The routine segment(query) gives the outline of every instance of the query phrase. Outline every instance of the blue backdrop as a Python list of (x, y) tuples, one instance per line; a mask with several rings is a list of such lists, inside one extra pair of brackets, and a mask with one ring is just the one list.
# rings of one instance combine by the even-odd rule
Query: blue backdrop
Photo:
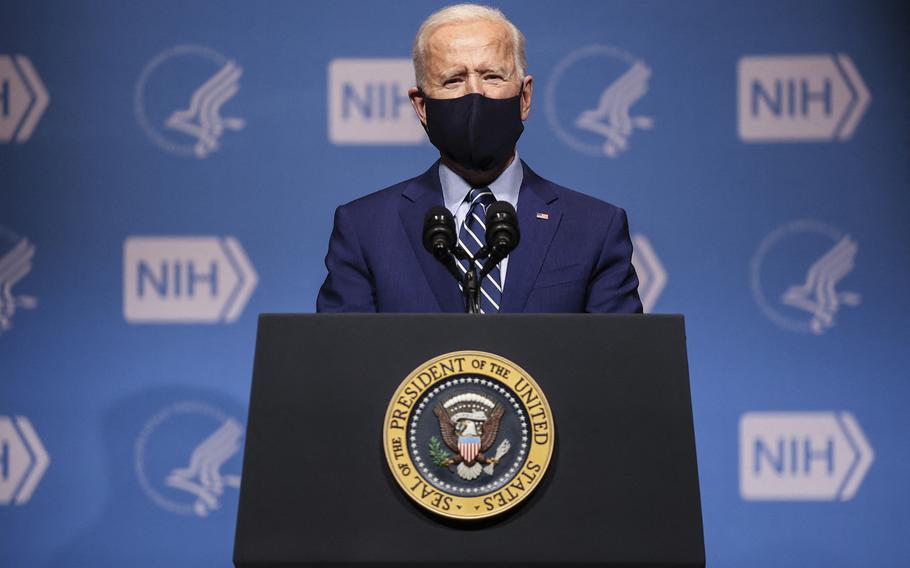
[[(408, 60), (415, 30), (439, 2), (7, 2), (0, 9), (0, 560), (3, 566), (229, 566), (257, 313), (313, 311), (335, 206), (424, 171), (435, 159), (402, 94), (413, 81)], [(529, 72), (536, 78), (532, 112), (518, 149), (540, 175), (627, 208), (648, 310), (686, 315), (708, 564), (722, 566), (899, 566), (910, 556), (910, 429), (906, 314), (910, 305), (910, 98), (908, 15), (901, 2), (702, 2), (497, 2), (526, 35)]]

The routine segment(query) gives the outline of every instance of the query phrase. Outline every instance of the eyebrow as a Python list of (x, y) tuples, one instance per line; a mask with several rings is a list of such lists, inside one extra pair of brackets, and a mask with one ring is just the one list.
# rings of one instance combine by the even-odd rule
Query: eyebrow
[[(464, 65), (455, 67), (442, 72), (439, 78), (443, 81), (463, 75), (467, 74), (467, 69)], [(477, 71), (481, 75), (489, 73), (495, 73), (507, 77), (511, 75), (504, 67), (489, 66), (485, 66), (477, 69)]]
[(439, 78), (443, 81), (453, 78), (457, 77), (466, 73), (466, 69), (463, 65), (458, 67), (450, 68), (440, 73)]

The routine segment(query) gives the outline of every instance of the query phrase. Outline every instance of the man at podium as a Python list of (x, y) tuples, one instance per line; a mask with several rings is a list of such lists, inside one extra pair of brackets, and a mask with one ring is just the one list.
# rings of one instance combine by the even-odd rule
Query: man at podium
[(440, 159), (421, 175), (338, 207), (325, 261), (328, 273), (317, 299), (318, 312), (466, 312), (463, 284), (452, 276), (471, 270), (465, 258), (448, 268), (424, 248), (424, 220), (433, 206), (444, 206), (455, 220), (458, 247), (475, 257), (486, 242), (486, 212), (493, 203), (505, 202), (515, 208), (521, 242), (478, 280), (476, 307), (480, 313), (606, 312), (642, 313), (625, 210), (543, 179), (518, 157), (516, 145), (531, 110), (534, 77), (526, 74), (525, 37), (497, 8), (465, 4), (444, 8), (423, 21), (412, 47), (417, 86), (408, 90), (412, 105), (432, 144), (439, 150)]

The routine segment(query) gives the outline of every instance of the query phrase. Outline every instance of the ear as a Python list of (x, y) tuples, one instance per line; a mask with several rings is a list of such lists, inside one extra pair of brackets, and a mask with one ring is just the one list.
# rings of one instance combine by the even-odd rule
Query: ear
[(530, 113), (533, 90), (533, 76), (528, 75), (523, 78), (523, 89), (520, 103), (521, 107), (521, 117), (522, 121), (526, 121)]
[(422, 91), (415, 87), (413, 87), (408, 90), (408, 96), (420, 122), (426, 127), (427, 124), (426, 115), (425, 99)]

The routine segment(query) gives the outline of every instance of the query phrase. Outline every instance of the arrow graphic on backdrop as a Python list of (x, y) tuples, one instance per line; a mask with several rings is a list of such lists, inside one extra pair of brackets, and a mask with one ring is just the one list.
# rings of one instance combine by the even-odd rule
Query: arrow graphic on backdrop
[(49, 96), (40, 78), (29, 59), (23, 55), (0, 55), (0, 142), (26, 142), (32, 134), (49, 103)]
[(636, 234), (632, 236), (633, 246), (632, 262), (639, 280), (639, 292), (645, 313), (651, 313), (662, 292), (666, 285), (667, 279), (667, 273), (651, 244), (649, 239), (644, 234)]
[(31, 422), (25, 416), (17, 416), (13, 419), (7, 416), (0, 416), (0, 505), (23, 505), (29, 501), (50, 463), (49, 457)]
[(742, 415), (740, 422), (740, 492), (743, 500), (812, 501), (852, 500), (874, 460), (874, 452), (851, 412), (749, 412)]

